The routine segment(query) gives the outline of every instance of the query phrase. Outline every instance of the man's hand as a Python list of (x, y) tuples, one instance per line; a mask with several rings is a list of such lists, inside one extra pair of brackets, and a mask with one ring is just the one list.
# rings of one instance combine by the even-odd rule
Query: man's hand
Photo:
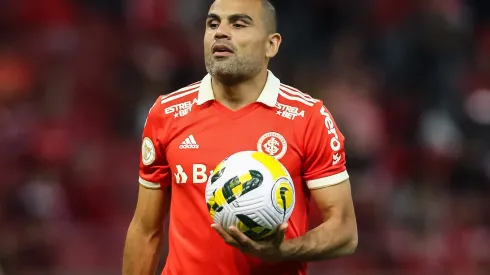
[(228, 244), (239, 249), (244, 253), (254, 256), (263, 260), (272, 261), (278, 261), (282, 260), (282, 256), (281, 245), (283, 242), (288, 225), (287, 223), (280, 226), (275, 234), (272, 238), (268, 240), (254, 241), (245, 235), (239, 230), (236, 227), (232, 226), (229, 228), (229, 232), (225, 231), (220, 225), (214, 224), (210, 226), (225, 240), (223, 241)]

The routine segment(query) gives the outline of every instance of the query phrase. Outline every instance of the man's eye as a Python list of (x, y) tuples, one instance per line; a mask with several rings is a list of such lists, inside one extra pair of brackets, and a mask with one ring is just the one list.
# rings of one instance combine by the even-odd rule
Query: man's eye
[(237, 28), (242, 28), (246, 26), (241, 24), (236, 23), (232, 25), (234, 26), (232, 27)]
[(219, 24), (215, 22), (211, 22), (207, 25), (212, 29), (214, 29), (218, 28)]

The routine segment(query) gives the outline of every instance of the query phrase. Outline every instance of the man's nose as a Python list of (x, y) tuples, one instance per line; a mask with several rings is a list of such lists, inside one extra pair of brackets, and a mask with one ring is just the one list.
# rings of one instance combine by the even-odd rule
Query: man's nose
[(228, 39), (231, 37), (230, 32), (230, 30), (227, 24), (220, 24), (220, 25), (216, 31), (215, 34), (215, 39)]

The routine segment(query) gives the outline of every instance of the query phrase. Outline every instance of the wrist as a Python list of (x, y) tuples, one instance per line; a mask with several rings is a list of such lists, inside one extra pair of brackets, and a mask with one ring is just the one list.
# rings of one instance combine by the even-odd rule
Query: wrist
[(290, 240), (284, 240), (279, 247), (280, 257), (282, 261), (287, 261), (292, 259), (294, 254), (295, 249), (294, 248), (294, 243)]

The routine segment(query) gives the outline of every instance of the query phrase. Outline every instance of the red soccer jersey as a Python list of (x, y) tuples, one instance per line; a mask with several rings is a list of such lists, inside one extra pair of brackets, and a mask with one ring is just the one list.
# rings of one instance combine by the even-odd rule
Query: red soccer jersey
[(205, 200), (205, 187), (212, 170), (220, 161), (238, 151), (251, 150), (263, 151), (277, 158), (288, 170), (295, 184), (296, 204), (290, 219), (286, 238), (294, 238), (302, 235), (307, 231), (310, 194), (309, 190), (339, 183), (349, 178), (345, 166), (344, 140), (331, 115), (321, 102), (291, 87), (284, 85), (269, 71), (266, 85), (257, 101), (234, 112), (215, 100), (211, 84), (211, 78), (208, 74), (202, 81), (158, 98), (149, 113), (144, 129), (139, 181), (144, 187), (158, 189), (165, 187), (172, 187), (169, 235), (169, 253), (163, 275), (245, 275), (291, 275), (306, 274), (306, 264), (297, 262), (269, 263), (243, 254), (238, 250), (224, 243), (222, 239), (210, 226), (212, 222)]

